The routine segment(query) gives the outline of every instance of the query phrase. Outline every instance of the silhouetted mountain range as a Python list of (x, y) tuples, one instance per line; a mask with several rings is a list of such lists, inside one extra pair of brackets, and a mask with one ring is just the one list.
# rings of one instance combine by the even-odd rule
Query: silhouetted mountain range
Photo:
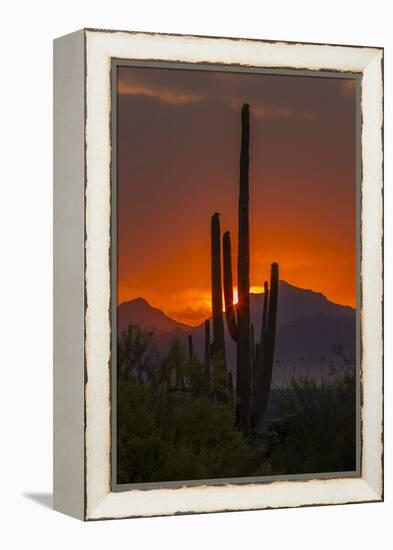
[(128, 302), (124, 302), (118, 306), (118, 333), (120, 334), (127, 326), (131, 321), (147, 328), (153, 328), (158, 332), (170, 333), (177, 330), (189, 332), (188, 331), (193, 328), (178, 322), (169, 317), (159, 309), (152, 306), (143, 298), (137, 298)]
[[(356, 311), (350, 307), (336, 304), (328, 300), (323, 294), (293, 286), (284, 281), (280, 281), (279, 288), (278, 314), (275, 359), (276, 363), (273, 378), (279, 384), (286, 372), (296, 370), (297, 374), (309, 373), (320, 377), (322, 358), (327, 363), (334, 358), (334, 348), (341, 345), (346, 354), (355, 354), (356, 344)], [(145, 326), (145, 328), (155, 328), (155, 342), (159, 352), (165, 353), (177, 337), (186, 347), (188, 334), (192, 334), (195, 352), (201, 360), (204, 355), (204, 325), (192, 327), (173, 320), (157, 308), (153, 307), (142, 297), (118, 305), (118, 334), (120, 335), (130, 321)], [(259, 317), (262, 310), (263, 294), (251, 294), (251, 316), (255, 331), (256, 341), (260, 332), (261, 319)], [(229, 368), (234, 369), (236, 361), (236, 348), (226, 330), (226, 355)]]

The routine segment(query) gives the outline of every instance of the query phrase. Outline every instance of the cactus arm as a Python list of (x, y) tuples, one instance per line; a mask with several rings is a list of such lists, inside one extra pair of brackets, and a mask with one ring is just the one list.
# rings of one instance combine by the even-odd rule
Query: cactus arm
[(192, 335), (190, 334), (188, 334), (188, 345), (189, 359), (190, 363), (192, 361), (194, 356), (193, 343)]
[(223, 240), (223, 260), (224, 282), (225, 315), (226, 318), (228, 331), (232, 339), (236, 342), (238, 337), (238, 333), (236, 319), (235, 306), (233, 302), (233, 287), (232, 270), (231, 247), (230, 233), (228, 231), (224, 233)]
[(257, 422), (257, 420), (260, 416), (261, 402), (261, 394), (263, 371), (264, 345), (266, 340), (267, 318), (268, 311), (269, 289), (267, 281), (264, 281), (264, 294), (263, 301), (261, 325), (260, 342), (256, 344), (256, 353), (255, 368), (253, 372), (253, 389), (252, 412), (252, 423), (254, 427)]
[(264, 352), (264, 382), (263, 386), (266, 393), (269, 395), (272, 376), (272, 371), (274, 359), (274, 355), (276, 335), (277, 314), (278, 298), (279, 274), (279, 267), (277, 263), (273, 263), (271, 267), (271, 272), (270, 293), (268, 311), (268, 316), (266, 332), (266, 342)]
[(268, 314), (269, 292), (269, 288), (268, 283), (266, 280), (264, 283), (264, 292), (263, 311), (261, 324), (260, 345), (260, 351), (262, 360), (263, 360), (264, 348), (266, 338), (267, 324)]
[(258, 429), (266, 412), (268, 405), (272, 378), (276, 332), (278, 297), (279, 268), (277, 263), (273, 263), (271, 268), (270, 297), (269, 295), (265, 338), (263, 344), (261, 341), (261, 348), (263, 345), (263, 351), (260, 355), (260, 359), (257, 366), (258, 372), (258, 385), (256, 398), (254, 401), (254, 409), (253, 416), (254, 424)]
[(223, 311), (222, 289), (221, 268), (221, 248), (220, 225), (219, 214), (215, 213), (212, 217), (211, 224), (211, 257), (212, 263), (211, 267), (212, 271), (211, 275), (212, 293), (212, 307), (213, 339), (212, 347), (215, 354), (220, 354), (225, 365), (225, 345), (224, 334)]

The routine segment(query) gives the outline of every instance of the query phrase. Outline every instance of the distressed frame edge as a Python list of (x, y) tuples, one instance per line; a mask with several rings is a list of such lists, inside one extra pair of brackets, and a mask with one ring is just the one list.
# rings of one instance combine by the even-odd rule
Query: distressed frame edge
[[(111, 505), (110, 501), (112, 496), (120, 493), (111, 493), (109, 489), (105, 496), (100, 500), (99, 504), (91, 509), (87, 508), (86, 513), (86, 519), (107, 519), (110, 517), (145, 517), (151, 515), (172, 515), (175, 513), (193, 513), (192, 510), (165, 513), (161, 514), (151, 513), (153, 514), (121, 515), (107, 515), (107, 504)], [(360, 484), (368, 493), (367, 502), (379, 501), (383, 499), (383, 468), (381, 463), (381, 467), (374, 478), (371, 484), (366, 481), (367, 477), (362, 477), (357, 480)], [(362, 68), (363, 78), (367, 68), (370, 65), (375, 61), (380, 64), (380, 69), (383, 64), (383, 49), (365, 47), (369, 52), (372, 51), (371, 60)], [(323, 501), (306, 504), (298, 504), (298, 506), (310, 505), (337, 504), (341, 503), (336, 501), (327, 503), (326, 501), (322, 500)], [(246, 509), (258, 509), (274, 507), (279, 508), (287, 506), (276, 506), (263, 505), (256, 507)], [(382, 158), (383, 158), (383, 141), (381, 132), (381, 138), (378, 149), (380, 149)], [(380, 113), (381, 125), (381, 130), (383, 133), (383, 105)], [(89, 34), (94, 33), (94, 35), (100, 34), (108, 31), (86, 31)], [(381, 263), (377, 263), (377, 268), (383, 277), (383, 272)], [(383, 191), (383, 174), (381, 173), (380, 183), (381, 191)], [(380, 74), (380, 79), (377, 83), (383, 85), (382, 77), (383, 73), (381, 69)], [(383, 442), (381, 438), (381, 456), (383, 461)], [(218, 509), (214, 510), (208, 510), (208, 512), (213, 512), (226, 511), (223, 509)], [(380, 428), (381, 436), (383, 433), (383, 416)], [(383, 298), (383, 289), (381, 286), (381, 306)], [(351, 49), (351, 46), (342, 46), (346, 50)], [(382, 398), (383, 379), (382, 381), (380, 397)], [(353, 502), (364, 502), (364, 500), (355, 499)], [(203, 510), (195, 511), (194, 509), (194, 513), (203, 513)], [(381, 99), (383, 99), (383, 89), (381, 89)], [(363, 125), (362, 140), (363, 144), (364, 127)], [(165, 37), (172, 37), (175, 35), (165, 35)], [(224, 489), (227, 491), (229, 487), (233, 487), (229, 485)], [(240, 510), (238, 507), (229, 510)], [(277, 43), (273, 43), (273, 45), (282, 44), (282, 42)], [(320, 45), (312, 45), (319, 49)], [(377, 223), (377, 229), (382, 229), (379, 225)], [(294, 482), (306, 484), (310, 482)], [(159, 493), (166, 490), (158, 489)], [(177, 491), (183, 491), (183, 489), (174, 489)], [(301, 46), (301, 43), (295, 43), (296, 45)], [(246, 487), (253, 486), (247, 483)], [(134, 33), (139, 35), (147, 33)], [(378, 170), (378, 165), (373, 167)], [(131, 490), (125, 493), (135, 492)], [(238, 39), (227, 39), (236, 41)], [(382, 350), (382, 339), (381, 341), (381, 352)], [(261, 40), (255, 42), (265, 42)], [(269, 40), (267, 44), (272, 44)], [(382, 215), (382, 211), (377, 213)], [(194, 37), (186, 37), (191, 39)], [(191, 490), (195, 490), (194, 486)], [(291, 504), (288, 506), (295, 506)], [(272, 482), (277, 484), (278, 482)], [(205, 38), (210, 39), (210, 37)]]
[(86, 518), (84, 404), (84, 331), (85, 255), (84, 240), (85, 132), (85, 65), (84, 60), (85, 32), (81, 30), (53, 40), (53, 47), (53, 245), (54, 262), (53, 267), (54, 284), (53, 289), (53, 495), (53, 509), (82, 520)]
[[(92, 513), (86, 515), (85, 521), (93, 521), (123, 519), (135, 519), (189, 515), (195, 515), (215, 513), (244, 512), (251, 511), (276, 510), (294, 508), (308, 508), (312, 507), (348, 505), (383, 502), (383, 495), (375, 491), (363, 478), (357, 478), (351, 489), (350, 496), (345, 494), (340, 498), (335, 496), (329, 502), (324, 494), (318, 499), (309, 495), (305, 495), (304, 489), (307, 483), (323, 481), (329, 483), (338, 479), (316, 480), (315, 479), (284, 482), (270, 482), (270, 484), (287, 483), (297, 483), (302, 484), (302, 500), (297, 502), (279, 503), (271, 503), (247, 504), (236, 507), (222, 505), (210, 508), (206, 504), (206, 499), (202, 494), (200, 499), (195, 503), (193, 508), (185, 508), (181, 510), (165, 511), (159, 511), (139, 512), (136, 507), (128, 512), (119, 511), (114, 515), (115, 504), (112, 500), (111, 496), (122, 493), (109, 493)], [(186, 487), (191, 490), (200, 489), (212, 489), (207, 486)], [(191, 495), (187, 494), (179, 495), (180, 499), (186, 499)], [(235, 486), (229, 484), (221, 489), (227, 490)], [(256, 485), (251, 483), (244, 486), (251, 488)], [(162, 492), (166, 489), (157, 489), (153, 491)], [(181, 491), (181, 489), (172, 489), (172, 491)], [(358, 490), (360, 495), (355, 495)], [(350, 478), (341, 478), (345, 480)]]
[(191, 34), (171, 33), (156, 31), (131, 30), (127, 29), (111, 29), (91, 27), (86, 27), (82, 30), (86, 32), (97, 33), (120, 33), (133, 35), (138, 34), (154, 36), (154, 35), (171, 37), (190, 38), (197, 38), (217, 40), (245, 41), (251, 43), (255, 42), (259, 43), (276, 44), (296, 45), (319, 46), (340, 47), (360, 49), (384, 50), (384, 46), (372, 45), (364, 45), (348, 44), (325, 42), (317, 42), (301, 41), (281, 39), (267, 39), (246, 37), (230, 36), (208, 35)]

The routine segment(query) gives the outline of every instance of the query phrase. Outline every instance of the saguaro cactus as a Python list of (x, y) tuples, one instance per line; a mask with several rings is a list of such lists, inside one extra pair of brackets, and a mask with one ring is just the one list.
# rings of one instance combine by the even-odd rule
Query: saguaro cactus
[(248, 437), (251, 427), (251, 359), (250, 308), (249, 243), (249, 181), (248, 177), (249, 167), (249, 106), (244, 103), (241, 113), (241, 142), (239, 196), (238, 207), (238, 258), (237, 267), (238, 301), (235, 313), (235, 307), (233, 301), (233, 288), (231, 258), (231, 245), (229, 232), (225, 233), (223, 239), (224, 273), (224, 288), (226, 316), (228, 329), (231, 336), (237, 344), (237, 385), (238, 407), (237, 411), (239, 426), (243, 433)]
[(274, 354), (278, 291), (278, 264), (272, 264), (270, 300), (268, 286), (265, 282), (265, 292), (260, 342), (255, 345), (254, 340), (254, 332), (250, 319), (250, 255), (249, 222), (249, 107), (246, 103), (242, 108), (241, 115), (241, 142), (238, 214), (238, 249), (237, 268), (238, 304), (234, 305), (233, 292), (231, 245), (230, 232), (225, 232), (223, 238), (223, 254), (225, 313), (229, 333), (237, 345), (237, 375), (236, 380), (237, 402), (237, 416), (239, 427), (245, 435), (249, 436), (252, 423), (255, 427), (261, 422), (267, 406), (271, 383)]
[(250, 264), (249, 243), (249, 106), (244, 104), (241, 111), (241, 143), (240, 166), (239, 198), (238, 207), (238, 297), (237, 312), (238, 334), (238, 365), (240, 365), (239, 390), (241, 397), (239, 407), (239, 419), (241, 428), (245, 435), (249, 433), (251, 425), (251, 367), (250, 324), (250, 281), (249, 268)]
[(212, 217), (211, 224), (211, 282), (212, 304), (212, 313), (213, 335), (212, 350), (215, 360), (219, 359), (225, 368), (225, 349), (224, 330), (223, 311), (222, 288), (221, 263), (221, 244), (220, 225), (219, 214), (215, 213)]
[(278, 297), (279, 268), (277, 262), (271, 265), (271, 270), (270, 293), (267, 282), (264, 283), (264, 298), (263, 313), (261, 327), (261, 338), (260, 342), (256, 347), (256, 356), (255, 367), (253, 371), (253, 394), (252, 423), (254, 428), (258, 429), (262, 421), (267, 409), (271, 385), (274, 358)]

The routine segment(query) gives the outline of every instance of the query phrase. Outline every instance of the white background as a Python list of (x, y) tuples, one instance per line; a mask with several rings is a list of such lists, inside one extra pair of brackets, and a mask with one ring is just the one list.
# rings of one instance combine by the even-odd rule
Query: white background
[[(392, 139), (392, 18), (390, 1), (283, 0), (235, 1), (144, 1), (56, 0), (50, 2), (26, 0), (3, 4), (1, 10), (0, 163), (1, 285), (1, 356), (0, 397), (1, 441), (0, 464), (0, 547), (5, 548), (113, 548), (117, 546), (149, 549), (252, 548), (353, 549), (389, 548), (393, 545), (392, 452), (392, 378), (391, 374), (392, 352), (392, 200), (391, 177)], [(83, 27), (89, 27), (291, 40), (385, 46), (385, 241), (385, 366), (386, 492), (384, 504), (360, 505), (147, 519), (82, 523), (50, 510), (52, 485), (52, 102), (52, 39)]]

